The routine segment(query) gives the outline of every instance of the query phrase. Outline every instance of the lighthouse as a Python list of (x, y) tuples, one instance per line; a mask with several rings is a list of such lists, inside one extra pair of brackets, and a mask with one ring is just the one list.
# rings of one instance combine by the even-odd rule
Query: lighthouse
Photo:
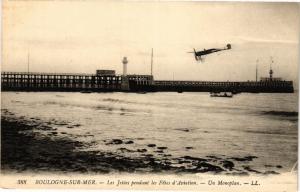
[(127, 64), (128, 62), (127, 57), (123, 57), (122, 64), (123, 62), (123, 74), (121, 78), (122, 78), (121, 81), (121, 89), (124, 91), (129, 91), (129, 80), (127, 76)]
[(122, 64), (123, 62), (123, 76), (126, 76), (127, 74), (127, 64), (128, 62), (127, 57), (123, 57)]

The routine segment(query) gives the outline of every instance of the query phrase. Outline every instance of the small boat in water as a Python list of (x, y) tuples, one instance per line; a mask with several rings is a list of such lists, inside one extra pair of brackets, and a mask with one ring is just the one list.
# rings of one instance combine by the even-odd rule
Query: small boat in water
[(233, 95), (230, 91), (229, 93), (225, 92), (211, 92), (210, 95), (212, 97), (226, 97), (230, 98), (234, 96)]
[(80, 91), (80, 93), (92, 93), (92, 91), (84, 90), (86, 91)]

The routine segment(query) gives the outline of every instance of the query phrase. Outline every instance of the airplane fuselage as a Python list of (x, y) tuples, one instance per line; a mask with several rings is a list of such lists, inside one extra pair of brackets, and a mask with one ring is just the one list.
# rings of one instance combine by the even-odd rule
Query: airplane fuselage
[(212, 48), (214, 49), (209, 49), (205, 50), (205, 48), (203, 51), (199, 51), (195, 53), (197, 55), (195, 56), (200, 56), (210, 54), (216, 52), (218, 52), (226, 49), (218, 49)]

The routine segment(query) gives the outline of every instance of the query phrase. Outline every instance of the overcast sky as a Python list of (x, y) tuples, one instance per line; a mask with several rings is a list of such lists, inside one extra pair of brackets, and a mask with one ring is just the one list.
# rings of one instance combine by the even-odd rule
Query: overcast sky
[[(154, 79), (198, 80), (255, 80), (255, 70), (256, 60), (259, 59), (258, 67), (260, 76), (268, 75), (270, 60), (271, 55), (274, 61), (274, 75), (297, 81), (298, 72), (299, 34), (299, 5), (295, 3), (288, 3), (200, 2), (161, 2), (80, 1), (3, 1), (3, 58), (2, 71), (27, 71), (27, 56), (29, 52), (30, 72), (46, 72), (95, 73), (95, 69), (114, 69), (119, 74), (123, 73), (121, 61), (124, 55), (128, 57), (128, 73), (135, 74), (150, 74), (151, 47), (154, 49)], [(196, 62), (192, 54), (186, 53), (195, 48), (199, 50), (224, 47), (228, 43), (232, 44), (232, 49), (207, 56), (204, 63)]]

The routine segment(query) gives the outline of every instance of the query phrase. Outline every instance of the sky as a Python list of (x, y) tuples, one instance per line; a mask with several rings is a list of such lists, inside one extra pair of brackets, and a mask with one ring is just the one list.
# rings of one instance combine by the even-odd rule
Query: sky
[[(126, 55), (129, 61), (127, 70), (129, 74), (150, 74), (151, 47), (154, 51), (153, 77), (158, 80), (198, 80), (221, 81), (240, 81), (255, 80), (256, 61), (258, 60), (258, 70), (259, 76), (268, 76), (271, 57), (274, 61), (273, 68), (275, 77), (281, 77), (287, 80), (298, 81), (300, 11), (298, 3), (229, 2), (169, 2), (149, 1), (145, 2), (127, 1), (91, 1), (79, 0), (11, 1), (5, 0), (3, 4), (2, 71), (28, 71), (28, 61), (30, 72), (81, 73), (94, 73), (98, 69), (114, 69), (118, 75), (122, 73), (122, 58)], [(205, 56), (205, 62), (197, 62), (189, 51), (225, 47), (229, 42), (233, 49)]]

